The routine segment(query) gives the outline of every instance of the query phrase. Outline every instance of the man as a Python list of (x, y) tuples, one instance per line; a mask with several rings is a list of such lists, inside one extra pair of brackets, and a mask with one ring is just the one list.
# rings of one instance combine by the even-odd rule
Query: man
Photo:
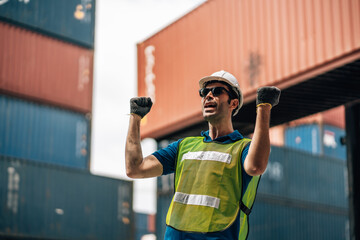
[(130, 99), (131, 111), (130, 121), (125, 154), (127, 175), (132, 178), (142, 178), (158, 176), (175, 172), (175, 193), (167, 214), (165, 239), (246, 239), (248, 234), (248, 218), (255, 198), (257, 186), (261, 174), (265, 171), (270, 151), (269, 126), (271, 108), (278, 104), (281, 91), (275, 87), (264, 87), (257, 90), (257, 112), (255, 128), (252, 140), (244, 138), (238, 131), (233, 129), (232, 116), (237, 114), (243, 103), (243, 97), (238, 82), (232, 74), (222, 70), (199, 80), (203, 118), (208, 122), (209, 130), (201, 133), (200, 137), (187, 137), (171, 144), (167, 147), (143, 158), (140, 143), (140, 120), (150, 111), (152, 104), (150, 98), (134, 98)]

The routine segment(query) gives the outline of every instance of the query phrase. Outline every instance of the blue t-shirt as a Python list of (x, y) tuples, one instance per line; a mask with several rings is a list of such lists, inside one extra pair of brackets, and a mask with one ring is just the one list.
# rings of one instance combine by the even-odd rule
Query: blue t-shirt
[[(177, 230), (169, 226), (166, 226), (165, 239), (179, 240), (190, 239), (198, 240), (196, 239), (218, 240), (217, 239), (227, 240), (238, 239), (239, 231), (240, 220), (239, 218), (240, 214), (239, 213), (234, 223), (228, 228), (223, 231), (211, 233), (201, 233), (185, 232)], [(163, 167), (163, 175), (169, 174), (174, 172), (175, 166), (175, 162), (177, 155), (178, 147), (181, 139), (177, 141), (172, 143), (167, 147), (159, 150), (152, 154), (159, 160)], [(209, 135), (209, 131), (203, 132), (201, 134), (204, 138), (204, 142), (209, 142), (213, 141), (225, 143), (231, 143), (239, 140), (244, 137), (236, 130), (235, 131), (225, 136), (222, 136), (213, 140), (211, 138)], [(241, 156), (242, 171), (243, 193), (244, 193), (252, 177), (247, 174), (244, 170), (243, 165), (249, 149), (249, 144), (244, 149)]]

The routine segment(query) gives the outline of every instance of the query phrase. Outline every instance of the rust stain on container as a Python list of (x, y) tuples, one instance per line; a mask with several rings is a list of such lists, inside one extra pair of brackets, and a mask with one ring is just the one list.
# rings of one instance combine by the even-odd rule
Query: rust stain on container
[(0, 22), (0, 58), (0, 91), (5, 93), (46, 103), (85, 113), (91, 112), (92, 106), (93, 64), (93, 51), (38, 34), (24, 29)]
[(296, 0), (292, 1), (280, 0), (269, 1), (265, 0), (210, 0), (138, 45), (138, 96), (152, 96), (155, 103), (142, 128), (142, 137), (160, 137), (198, 122), (202, 120), (200, 101), (197, 91), (199, 79), (221, 69), (227, 70), (236, 76), (244, 93), (246, 103), (255, 100), (256, 88), (266, 85), (274, 85), (283, 89), (360, 58), (360, 0), (320, 0), (316, 1), (306, 0)]

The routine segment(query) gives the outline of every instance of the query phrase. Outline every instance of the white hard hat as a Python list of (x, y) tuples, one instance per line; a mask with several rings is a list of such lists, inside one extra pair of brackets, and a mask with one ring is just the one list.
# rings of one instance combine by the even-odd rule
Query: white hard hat
[(211, 74), (213, 75), (205, 77), (204, 77), (199, 80), (199, 84), (200, 88), (203, 88), (205, 86), (206, 82), (213, 81), (217, 81), (224, 82), (228, 84), (232, 87), (232, 89), (237, 95), (239, 102), (238, 106), (235, 110), (233, 116), (235, 116), (238, 112), (241, 107), (242, 107), (243, 103), (243, 96), (240, 87), (236, 78), (231, 74), (230, 73), (223, 70)]

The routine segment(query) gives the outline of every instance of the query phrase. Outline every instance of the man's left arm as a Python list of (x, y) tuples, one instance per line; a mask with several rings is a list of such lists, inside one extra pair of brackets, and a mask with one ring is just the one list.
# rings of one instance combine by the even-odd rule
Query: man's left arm
[(256, 102), (257, 108), (257, 113), (255, 127), (254, 132), (249, 151), (244, 163), (244, 169), (248, 175), (253, 176), (257, 176), (262, 174), (266, 169), (270, 152), (270, 145), (269, 132), (270, 118), (271, 108), (277, 105), (279, 101), (280, 95), (280, 89), (273, 87), (263, 87), (258, 89)]

